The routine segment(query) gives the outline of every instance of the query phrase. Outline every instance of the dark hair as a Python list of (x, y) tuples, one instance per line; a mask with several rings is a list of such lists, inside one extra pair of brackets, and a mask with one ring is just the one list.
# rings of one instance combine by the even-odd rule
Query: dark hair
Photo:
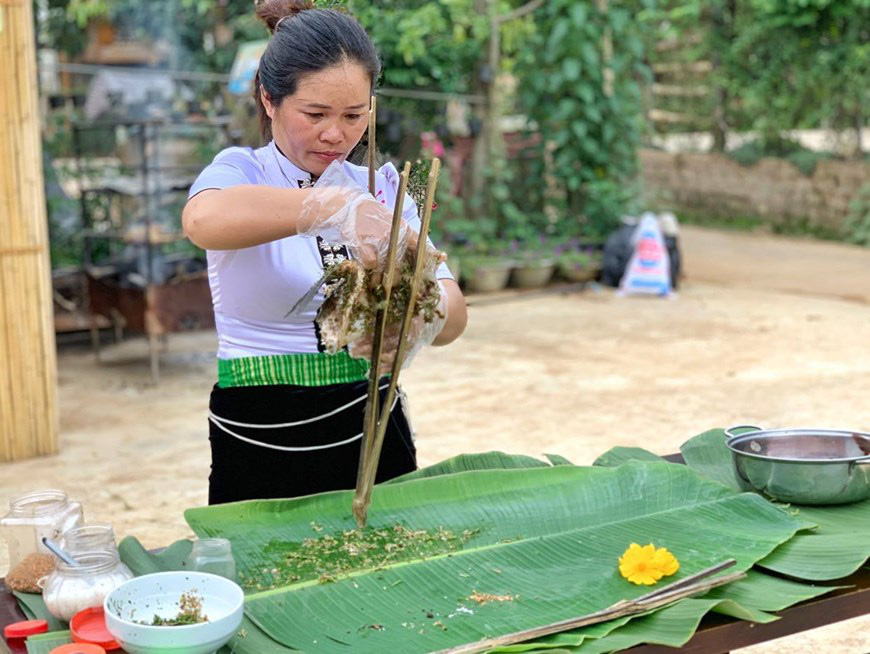
[(301, 79), (306, 75), (339, 64), (346, 59), (359, 63), (370, 76), (373, 88), (380, 72), (380, 61), (372, 41), (361, 25), (349, 15), (333, 9), (314, 9), (311, 0), (258, 0), (256, 7), (257, 16), (264, 21), (272, 33), (272, 37), (260, 61), (254, 84), (254, 95), (259, 114), (261, 135), (266, 142), (272, 138), (271, 122), (261, 98), (261, 88), (265, 90), (274, 106), (278, 106), (284, 98), (295, 93)]

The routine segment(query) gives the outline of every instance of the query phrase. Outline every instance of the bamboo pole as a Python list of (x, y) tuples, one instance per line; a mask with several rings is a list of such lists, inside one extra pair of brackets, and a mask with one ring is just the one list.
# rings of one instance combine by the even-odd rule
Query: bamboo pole
[[(376, 326), (372, 348), (367, 397), (364, 410), (363, 435), (358, 466), (357, 483), (358, 487), (364, 475), (373, 437), (378, 419), (378, 412), (379, 408), (377, 398), (379, 392), (378, 363), (379, 351), (377, 325), (379, 325), (381, 313), (377, 311), (375, 320)], [(367, 133), (368, 147), (367, 155), (368, 175), (368, 189), (371, 196), (376, 197), (375, 155), (376, 139), (376, 96), (372, 95), (371, 100)], [(395, 247), (391, 236), (390, 247)], [(393, 252), (388, 249), (388, 256)], [(380, 281), (376, 278), (376, 283)]]
[[(372, 347), (370, 374), (364, 422), (364, 429), (359, 462), (356, 490), (352, 506), (352, 511), (360, 527), (364, 526), (367, 503), (365, 503), (367, 476), (377, 431), (380, 372), (380, 362), (391, 294), (397, 263), (396, 251), (403, 210), (404, 198), (410, 173), (410, 162), (406, 162), (400, 177), (393, 213), (383, 285), (384, 296), (383, 305), (376, 313)], [(390, 407), (386, 406), (386, 414), (389, 419)]]
[(360, 527), (365, 525), (370, 500), (386, 430), (389, 424), (390, 411), (396, 394), (399, 376), (408, 344), (407, 337), (410, 324), (416, 312), (416, 301), (425, 257), (427, 253), (427, 241), (436, 187), (440, 171), (441, 163), (438, 158), (434, 158), (430, 169), (426, 197), (418, 240), (407, 308), (398, 336), (398, 346), (394, 357), (391, 377), (381, 411), (381, 415), (368, 458), (368, 469), (361, 485), (364, 492), (361, 503), (354, 497), (354, 514)]
[(376, 115), (377, 103), (376, 96), (372, 96), (369, 116), (367, 160), (368, 166), (368, 181), (369, 191), (374, 197), (376, 193), (375, 183), (376, 175)]
[(54, 337), (48, 235), (43, 182), (32, 2), (23, 0), (1, 0), (0, 5), (0, 462), (57, 453), (59, 432), (56, 396), (57, 373)]

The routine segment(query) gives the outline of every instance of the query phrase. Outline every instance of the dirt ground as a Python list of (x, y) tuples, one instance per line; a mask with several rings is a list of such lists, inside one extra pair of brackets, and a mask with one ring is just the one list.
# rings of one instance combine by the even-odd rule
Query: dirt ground
[[(496, 450), (534, 455), (553, 452), (585, 465), (613, 445), (637, 445), (662, 453), (674, 452), (689, 437), (710, 427), (750, 422), (768, 426), (833, 426), (870, 431), (870, 347), (870, 251), (842, 245), (685, 227), (682, 236), (686, 280), (674, 300), (620, 298), (607, 288), (580, 292), (469, 297), (469, 327), (463, 338), (452, 346), (427, 350), (402, 377), (410, 402), (421, 466), (464, 452)], [(171, 336), (159, 386), (150, 383), (145, 342), (137, 337), (107, 348), (99, 366), (85, 347), (62, 347), (59, 362), (62, 450), (54, 457), (0, 465), (0, 507), (19, 492), (57, 486), (84, 503), (88, 519), (112, 521), (119, 536), (134, 534), (148, 546), (159, 546), (190, 534), (181, 515), (185, 508), (205, 503), (209, 460), (206, 418), (207, 396), (215, 378), (213, 333)], [(870, 649), (870, 615), (744, 650), (743, 654), (815, 653), (866, 654)], [(5, 552), (0, 550), (0, 575), (6, 570)]]

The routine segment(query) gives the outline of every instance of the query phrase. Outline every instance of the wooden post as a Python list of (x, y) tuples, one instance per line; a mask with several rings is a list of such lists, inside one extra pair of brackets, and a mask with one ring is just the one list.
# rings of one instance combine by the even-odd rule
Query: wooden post
[(56, 393), (57, 378), (50, 271), (49, 247), (42, 167), (35, 46), (31, 0), (0, 0), (0, 461), (9, 461), (57, 453), (59, 432)]

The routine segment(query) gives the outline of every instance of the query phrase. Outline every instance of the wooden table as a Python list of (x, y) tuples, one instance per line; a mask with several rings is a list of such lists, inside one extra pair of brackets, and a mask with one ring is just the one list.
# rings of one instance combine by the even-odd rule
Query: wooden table
[[(727, 654), (731, 650), (756, 644), (860, 616), (870, 614), (870, 567), (865, 566), (850, 577), (829, 582), (830, 585), (849, 586), (826, 595), (803, 602), (776, 613), (781, 619), (767, 624), (758, 624), (712, 613), (705, 616), (695, 634), (687, 644), (680, 648), (651, 645), (641, 645), (625, 650), (622, 654)], [(23, 643), (6, 643), (2, 637), (2, 628), (11, 623), (25, 618), (18, 607), (17, 602), (0, 578), (0, 654), (27, 654)], [(664, 457), (672, 462), (682, 463), (682, 457), (678, 454)]]
[[(865, 568), (848, 578), (836, 581), (836, 585), (848, 585), (853, 587), (838, 590), (828, 595), (803, 602), (778, 613), (780, 620), (766, 624), (757, 624), (716, 614), (708, 614), (691, 640), (684, 647), (676, 649), (662, 646), (644, 645), (625, 650), (624, 654), (723, 654), (735, 649), (786, 636), (851, 618), (870, 614), (870, 569)], [(20, 610), (14, 597), (0, 579), (0, 633), (7, 624), (26, 619)], [(7, 643), (0, 635), (0, 654), (26, 654), (26, 648), (21, 640)]]

